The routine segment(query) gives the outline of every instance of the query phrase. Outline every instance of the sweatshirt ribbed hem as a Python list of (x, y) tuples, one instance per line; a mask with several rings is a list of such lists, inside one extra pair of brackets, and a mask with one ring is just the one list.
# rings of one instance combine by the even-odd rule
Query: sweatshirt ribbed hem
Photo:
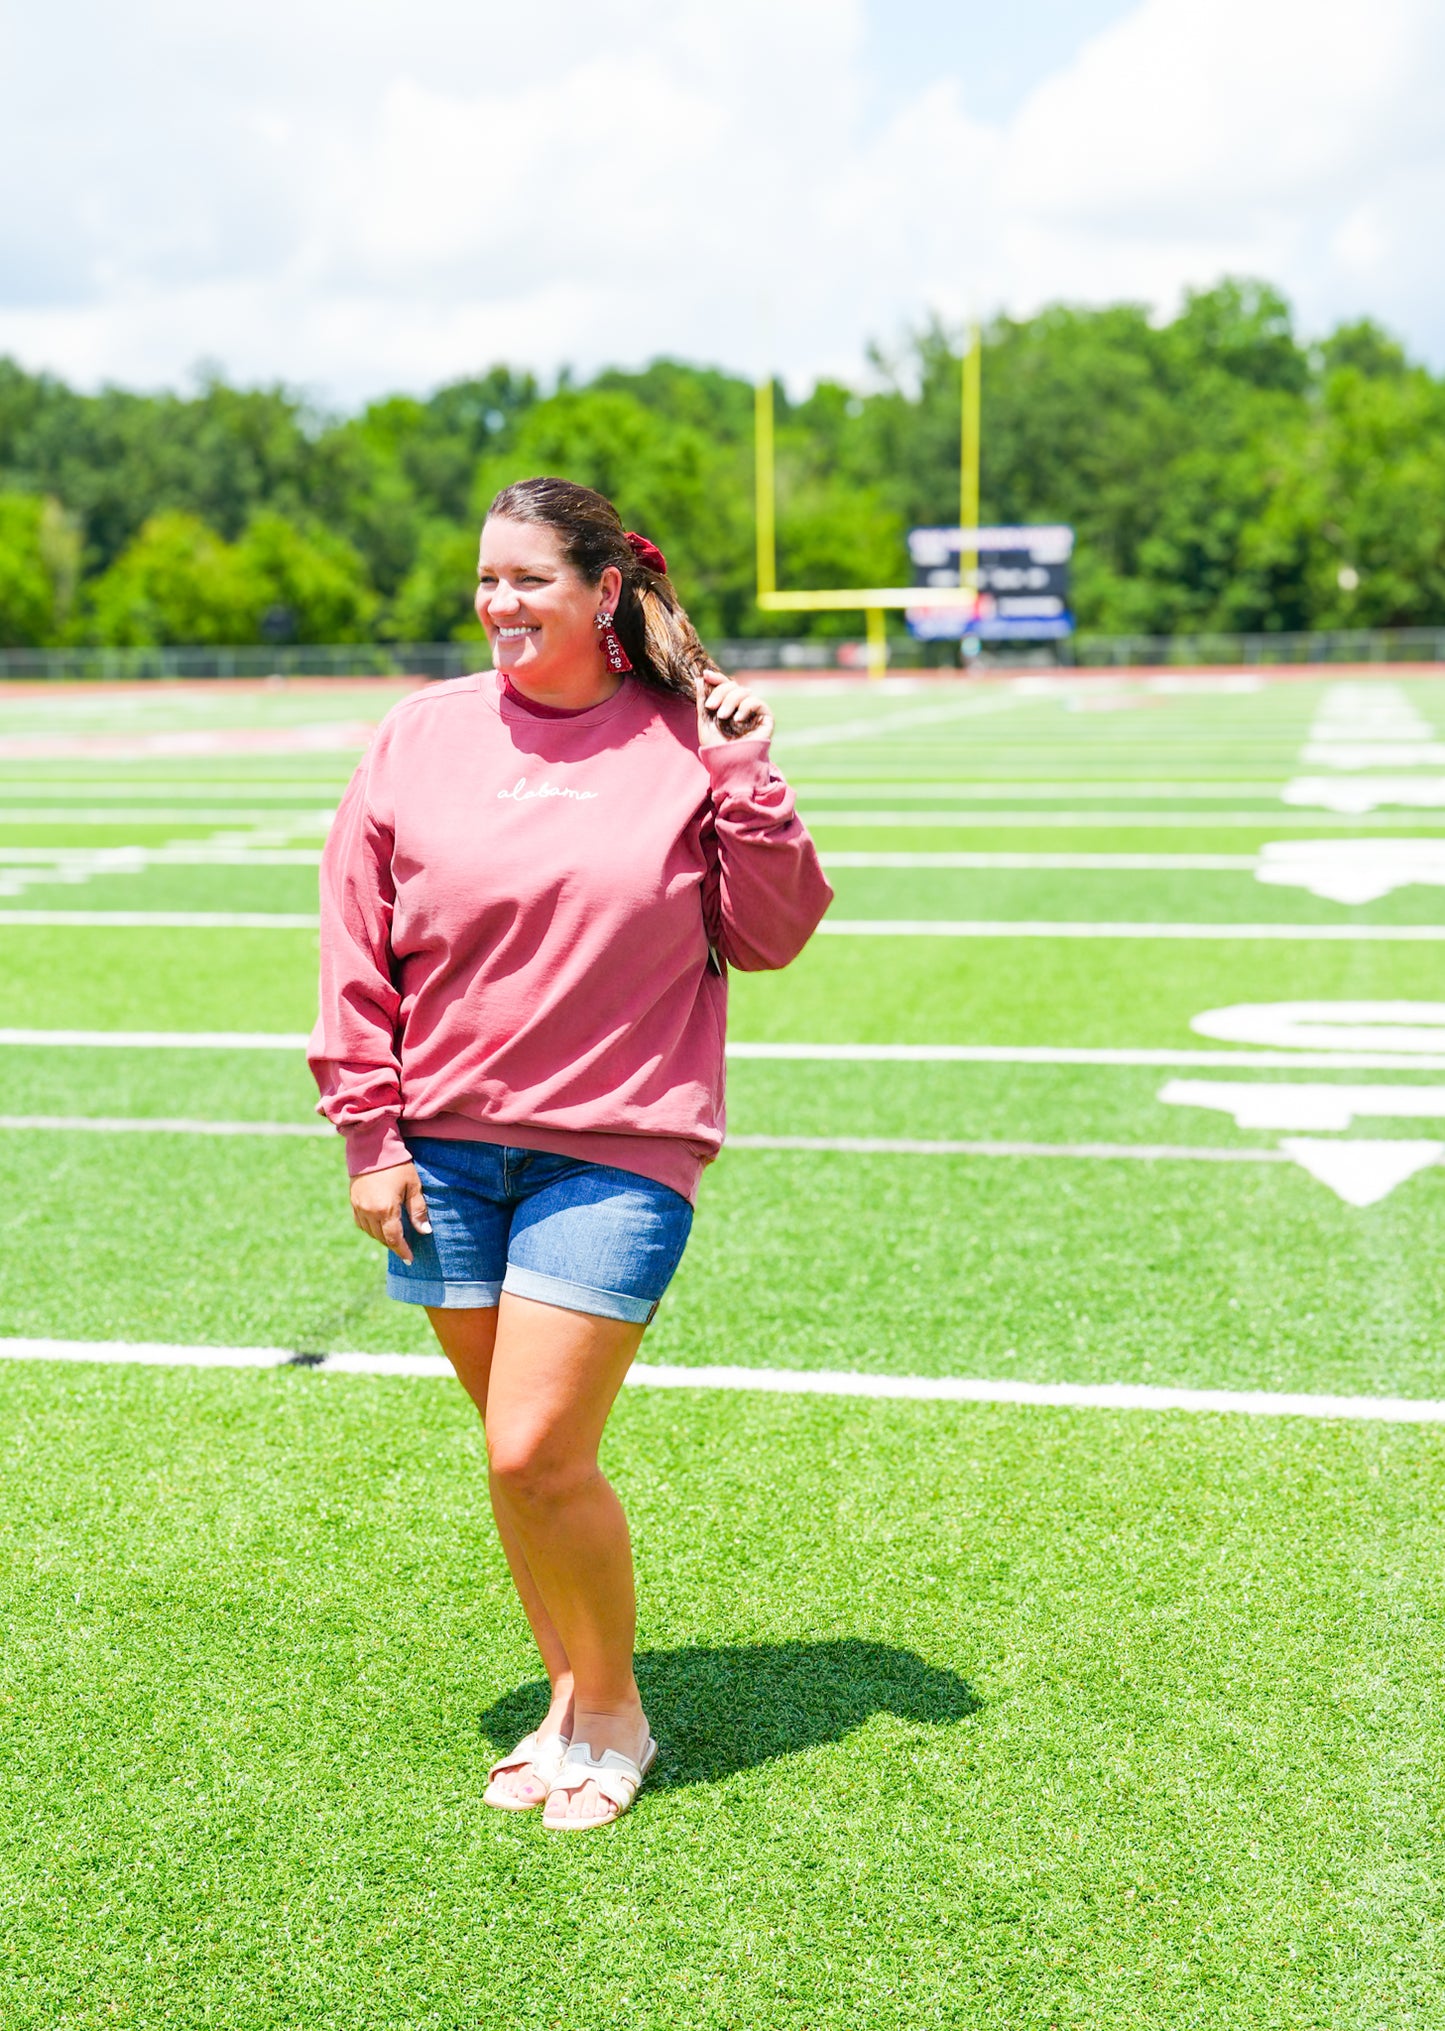
[(709, 1159), (699, 1155), (695, 1144), (662, 1135), (557, 1130), (528, 1124), (502, 1124), (485, 1122), (455, 1113), (420, 1119), (405, 1119), (400, 1126), (404, 1136), (481, 1142), (536, 1151), (629, 1171), (663, 1184), (695, 1204), (703, 1167)]

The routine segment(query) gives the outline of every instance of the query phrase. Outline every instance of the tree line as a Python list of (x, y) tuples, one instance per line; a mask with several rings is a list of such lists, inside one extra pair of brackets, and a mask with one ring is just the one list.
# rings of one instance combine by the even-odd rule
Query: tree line
[[(439, 641), (477, 633), (471, 609), (478, 525), (495, 490), (513, 478), (550, 470), (598, 487), (667, 551), (677, 583), (705, 636), (775, 635), (781, 623), (754, 606), (753, 388), (737, 375), (668, 359), (543, 388), (531, 374), (503, 365), (422, 398), (394, 395), (347, 417), (325, 413), (286, 387), (241, 389), (211, 375), (191, 393), (84, 392), (0, 358), (0, 645)], [(1081, 628), (1115, 634), (1435, 625), (1445, 621), (1445, 384), (1370, 320), (1342, 325), (1317, 344), (1299, 336), (1287, 301), (1267, 284), (1234, 280), (1193, 294), (1167, 323), (1135, 304), (1049, 307), (1029, 319), (998, 317), (983, 332), (982, 516), (986, 522), (1069, 522), (1076, 528), (1075, 605)], [(780, 583), (813, 586), (907, 583), (907, 529), (957, 521), (961, 335), (936, 320), (872, 358), (866, 387), (825, 380), (777, 404)], [(786, 628), (852, 634), (857, 615), (788, 616)]]

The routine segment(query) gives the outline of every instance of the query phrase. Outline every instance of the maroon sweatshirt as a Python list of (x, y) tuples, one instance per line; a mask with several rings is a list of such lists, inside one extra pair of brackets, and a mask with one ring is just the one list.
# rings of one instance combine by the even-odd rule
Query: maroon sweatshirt
[(535, 713), (491, 672), (418, 691), (388, 713), (344, 795), (323, 854), (321, 873), (321, 1006), (308, 1054), (326, 1116), (345, 1136), (352, 1175), (408, 1161), (401, 1132), (509, 1144), (634, 1170), (694, 1198), (701, 1170), (723, 1142), (726, 968), (780, 969), (800, 952), (833, 898), (812, 843), (759, 738), (700, 748), (695, 705), (627, 678), (606, 702), (569, 715)]

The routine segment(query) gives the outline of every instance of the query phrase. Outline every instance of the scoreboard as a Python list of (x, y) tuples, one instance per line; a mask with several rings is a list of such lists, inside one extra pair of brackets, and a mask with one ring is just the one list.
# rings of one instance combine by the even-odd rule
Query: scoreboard
[[(922, 639), (955, 639), (966, 636), (986, 641), (1056, 640), (1071, 634), (1074, 624), (1070, 604), (1070, 564), (1074, 540), (1073, 529), (1063, 525), (965, 528), (919, 527), (909, 533), (912, 581), (919, 590), (919, 601), (905, 610), (912, 635)], [(956, 605), (929, 607), (927, 587), (955, 589), (972, 584), (977, 595), (972, 609)], [(978, 567), (959, 570), (963, 554), (976, 553)]]

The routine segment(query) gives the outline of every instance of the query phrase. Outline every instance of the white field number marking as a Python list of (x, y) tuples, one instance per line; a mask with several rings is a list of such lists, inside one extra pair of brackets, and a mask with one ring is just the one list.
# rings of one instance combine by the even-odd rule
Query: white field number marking
[[(1445, 1003), (1396, 1002), (1310, 1002), (1240, 1005), (1203, 1012), (1191, 1025), (1199, 1034), (1233, 1041), (1298, 1047), (1302, 1055), (1332, 1045), (1343, 1051), (1387, 1043), (1398, 1065), (1435, 1066), (1445, 1029)], [(1445, 1115), (1445, 1088), (1420, 1085), (1329, 1086), (1321, 1083), (1168, 1081), (1158, 1096), (1164, 1104), (1202, 1107), (1230, 1113), (1241, 1128), (1305, 1128), (1347, 1130), (1355, 1118), (1439, 1118)], [(1442, 1161), (1445, 1142), (1404, 1139), (1327, 1141), (1297, 1136), (1284, 1139), (1279, 1148), (1349, 1204), (1362, 1208), (1377, 1203), (1407, 1178)]]
[(1445, 1085), (1334, 1085), (1322, 1083), (1238, 1082), (1203, 1080), (1171, 1080), (1160, 1090), (1159, 1100), (1166, 1105), (1206, 1108), (1230, 1114), (1241, 1129), (1348, 1130), (1355, 1118), (1445, 1119)]
[(1431, 809), (1445, 808), (1445, 777), (1300, 777), (1286, 784), (1281, 800), (1288, 805), (1317, 807), (1336, 812), (1361, 815), (1389, 806)]

